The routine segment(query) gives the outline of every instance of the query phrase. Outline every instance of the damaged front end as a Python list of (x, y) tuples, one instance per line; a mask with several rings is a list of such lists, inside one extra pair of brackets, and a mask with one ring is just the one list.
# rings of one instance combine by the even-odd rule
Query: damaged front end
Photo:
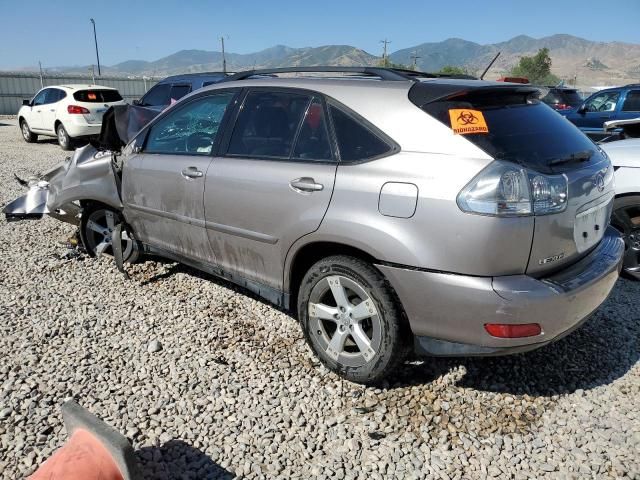
[(72, 157), (68, 157), (64, 162), (38, 177), (28, 180), (22, 180), (16, 175), (16, 179), (21, 185), (29, 187), (27, 194), (16, 199), (4, 207), (3, 212), (8, 222), (41, 218), (46, 214), (65, 222), (79, 225), (83, 202), (100, 203), (121, 212), (122, 206), (120, 192), (121, 178), (120, 151), (158, 112), (142, 107), (126, 105), (110, 108), (104, 115), (100, 136), (89, 145), (76, 149)]
[(28, 192), (5, 206), (3, 212), (7, 221), (11, 222), (41, 218), (46, 214), (67, 223), (78, 225), (81, 211), (81, 202), (86, 201), (99, 202), (119, 210), (123, 208), (118, 189), (117, 170), (113, 152), (97, 150), (92, 144), (76, 150), (73, 156), (37, 178), (26, 180), (15, 177), (21, 185), (30, 187)]

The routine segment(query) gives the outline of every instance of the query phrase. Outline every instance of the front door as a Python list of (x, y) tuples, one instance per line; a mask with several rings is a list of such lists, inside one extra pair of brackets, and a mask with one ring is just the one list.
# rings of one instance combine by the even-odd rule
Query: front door
[(617, 90), (595, 94), (588, 99), (584, 104), (585, 110), (581, 113), (572, 113), (568, 118), (584, 132), (588, 134), (600, 135), (604, 135), (603, 128), (604, 121), (613, 120), (620, 94)]
[(205, 211), (207, 231), (212, 245), (218, 256), (217, 261), (222, 268), (272, 288), (282, 289), (284, 259), (291, 244), (299, 238), (317, 229), (328, 207), (333, 189), (336, 167), (327, 129), (326, 109), (321, 98), (312, 94), (283, 90), (255, 89), (248, 92), (240, 109), (232, 134), (226, 136), (225, 154), (214, 158), (207, 173), (205, 193)]
[(151, 125), (141, 151), (133, 154), (125, 160), (122, 178), (122, 191), (125, 218), (141, 242), (184, 256), (209, 263), (215, 263), (215, 255), (211, 249), (205, 229), (203, 198), (206, 172), (212, 159), (212, 153), (218, 137), (218, 130), (226, 110), (235, 94), (233, 91), (222, 91), (194, 99), (169, 111)]
[(44, 110), (48, 107), (46, 104), (48, 93), (51, 89), (47, 88), (40, 91), (34, 98), (31, 104), (29, 116), (27, 118), (27, 122), (32, 130), (42, 131), (46, 130), (44, 123)]

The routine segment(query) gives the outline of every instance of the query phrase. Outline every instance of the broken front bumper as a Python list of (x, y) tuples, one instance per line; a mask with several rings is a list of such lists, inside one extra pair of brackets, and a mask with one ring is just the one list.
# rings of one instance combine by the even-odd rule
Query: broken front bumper
[(3, 209), (7, 222), (12, 222), (26, 220), (41, 219), (46, 213), (59, 220), (76, 225), (79, 223), (80, 206), (69, 203), (50, 209), (49, 205), (50, 185), (49, 180), (64, 173), (66, 165), (64, 163), (57, 166), (43, 175), (38, 179), (29, 183), (16, 177), (20, 184), (25, 185), (29, 185), (29, 189), (27, 193), (6, 205)]

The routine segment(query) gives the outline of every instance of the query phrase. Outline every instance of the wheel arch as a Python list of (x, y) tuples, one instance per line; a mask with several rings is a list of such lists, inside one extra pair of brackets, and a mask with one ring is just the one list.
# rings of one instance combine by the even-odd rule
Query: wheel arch
[(298, 289), (297, 287), (301, 282), (305, 274), (312, 265), (323, 258), (335, 255), (347, 255), (364, 260), (372, 264), (376, 261), (375, 256), (364, 250), (342, 242), (319, 240), (315, 240), (302, 245), (294, 251), (290, 251), (287, 258), (290, 259), (285, 266), (284, 277), (284, 291), (289, 293), (290, 297), (289, 305), (294, 309), (297, 302)]

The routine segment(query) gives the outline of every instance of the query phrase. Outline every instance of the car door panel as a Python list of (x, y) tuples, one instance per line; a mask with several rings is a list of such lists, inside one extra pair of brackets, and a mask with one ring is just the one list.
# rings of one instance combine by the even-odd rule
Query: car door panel
[[(336, 172), (336, 164), (303, 164), (295, 162), (218, 157), (211, 163), (207, 176), (205, 192), (205, 212), (207, 231), (213, 248), (218, 254), (218, 264), (225, 270), (233, 271), (271, 287), (281, 288), (283, 263), (289, 248), (298, 238), (317, 230), (329, 205)], [(305, 177), (313, 179), (323, 189), (315, 192), (296, 191), (291, 185), (292, 181)]]
[(42, 90), (34, 97), (30, 111), (27, 121), (32, 131), (45, 131), (44, 123), (43, 110), (47, 108), (46, 101), (49, 89), (48, 88)]
[[(212, 247), (217, 253), (218, 264), (224, 269), (271, 288), (282, 289), (284, 261), (289, 248), (296, 240), (318, 229), (330, 203), (337, 166), (330, 146), (327, 127), (324, 117), (325, 108), (317, 96), (279, 90), (252, 89), (246, 96), (226, 147), (226, 155), (214, 158), (207, 173), (205, 192), (205, 209), (206, 227)], [(318, 149), (318, 143), (326, 147)]]
[(206, 173), (212, 160), (212, 153), (218, 140), (218, 132), (227, 108), (235, 95), (235, 91), (225, 91), (193, 99), (161, 116), (150, 126), (142, 151), (129, 156), (124, 163), (123, 171), (122, 192), (125, 218), (141, 242), (179, 255), (214, 265), (216, 259), (206, 232), (203, 199)]

